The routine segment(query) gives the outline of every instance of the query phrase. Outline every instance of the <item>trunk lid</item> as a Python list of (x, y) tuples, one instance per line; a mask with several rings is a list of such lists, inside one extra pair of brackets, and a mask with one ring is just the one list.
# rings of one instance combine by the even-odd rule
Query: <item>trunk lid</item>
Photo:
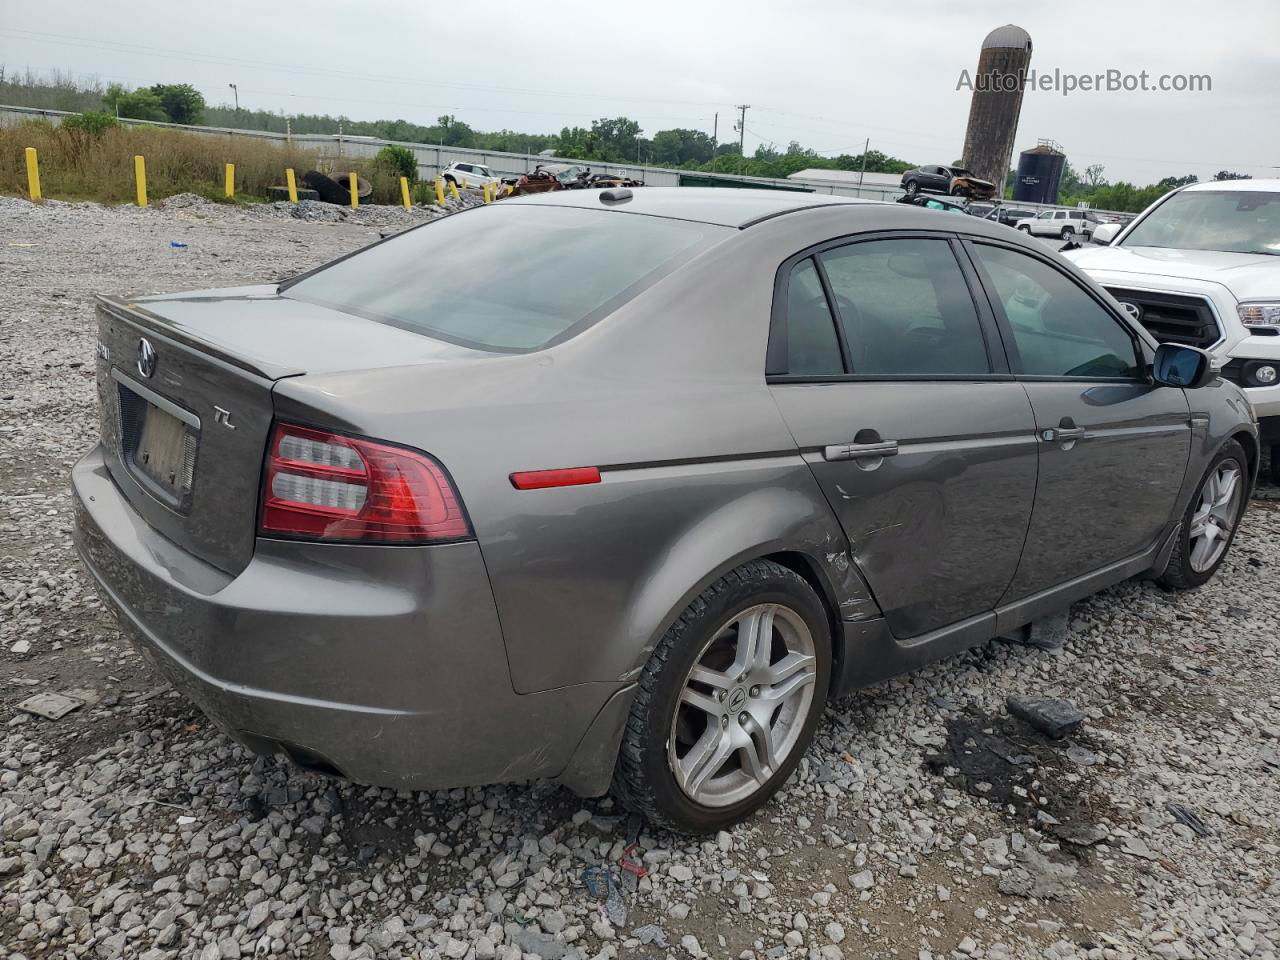
[(276, 296), (274, 287), (253, 287), (134, 299), (98, 298), (97, 381), (100, 401), (102, 442), (111, 476), (145, 521), (169, 539), (217, 568), (236, 575), (248, 564), (254, 550), (264, 455), (274, 414), (271, 390), (280, 378), (373, 369), (476, 355), (473, 351), (329, 309)]

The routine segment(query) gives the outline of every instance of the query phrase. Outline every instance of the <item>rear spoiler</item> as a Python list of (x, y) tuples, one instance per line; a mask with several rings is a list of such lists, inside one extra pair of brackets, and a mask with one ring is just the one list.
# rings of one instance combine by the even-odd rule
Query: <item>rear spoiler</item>
[(104, 295), (94, 296), (99, 311), (176, 343), (198, 351), (223, 363), (263, 379), (272, 381), (291, 376), (296, 376), (305, 372), (295, 367), (249, 359), (227, 351), (224, 347), (176, 327), (168, 320), (118, 296)]

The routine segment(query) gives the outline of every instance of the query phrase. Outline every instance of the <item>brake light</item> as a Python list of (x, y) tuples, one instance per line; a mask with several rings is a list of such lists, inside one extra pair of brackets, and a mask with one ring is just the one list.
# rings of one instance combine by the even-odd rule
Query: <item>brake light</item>
[(367, 440), (286, 424), (276, 425), (269, 445), (260, 530), (265, 534), (281, 534), (319, 540), (406, 543), (426, 543), (471, 537), (471, 531), (456, 492), (440, 464), (424, 453)]

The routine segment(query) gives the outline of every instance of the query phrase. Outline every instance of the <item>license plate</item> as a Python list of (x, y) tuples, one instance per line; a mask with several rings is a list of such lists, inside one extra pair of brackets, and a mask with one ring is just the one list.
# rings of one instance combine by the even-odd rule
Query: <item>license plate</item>
[(132, 473), (147, 487), (177, 508), (182, 508), (191, 491), (198, 432), (193, 426), (121, 384), (120, 389), (120, 420), (122, 457)]
[(137, 465), (147, 476), (170, 492), (179, 495), (183, 485), (184, 464), (187, 440), (187, 427), (181, 420), (148, 403), (146, 407), (142, 430), (134, 456)]

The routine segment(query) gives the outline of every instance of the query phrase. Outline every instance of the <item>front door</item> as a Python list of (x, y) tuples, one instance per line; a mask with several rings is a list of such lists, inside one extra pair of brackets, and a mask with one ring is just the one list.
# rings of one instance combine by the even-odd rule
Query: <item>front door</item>
[(1015, 601), (1154, 547), (1166, 533), (1187, 465), (1190, 446), (1189, 406), (1182, 390), (1154, 385), (1147, 379), (1142, 352), (1132, 330), (1071, 276), (1050, 261), (1010, 247), (975, 241), (971, 247), (1005, 334), (1010, 363), (1031, 400), (1039, 443), (1039, 481), (1026, 549), (1006, 600)]
[(775, 400), (851, 544), (853, 556), (896, 637), (907, 639), (992, 611), (1015, 573), (1033, 503), (1036, 478), (1036, 442), (1032, 412), (1024, 389), (1009, 376), (984, 304), (981, 314), (970, 294), (976, 281), (951, 241), (935, 236), (894, 235), (831, 247), (794, 260), (780, 289), (771, 344), (771, 387)]

